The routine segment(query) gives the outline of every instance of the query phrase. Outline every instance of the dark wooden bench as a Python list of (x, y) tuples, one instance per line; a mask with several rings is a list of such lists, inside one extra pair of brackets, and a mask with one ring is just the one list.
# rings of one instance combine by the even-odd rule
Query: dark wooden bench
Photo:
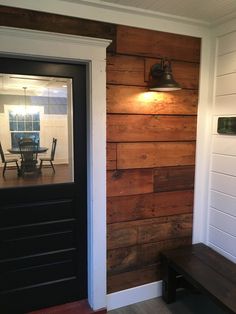
[(165, 251), (161, 255), (161, 268), (163, 283), (163, 299), (168, 303), (174, 302), (176, 298), (176, 289), (181, 286), (180, 283), (185, 281), (190, 284), (202, 293), (207, 295), (225, 310), (229, 313), (236, 313), (236, 264), (235, 264), (202, 243), (198, 243), (191, 246)]

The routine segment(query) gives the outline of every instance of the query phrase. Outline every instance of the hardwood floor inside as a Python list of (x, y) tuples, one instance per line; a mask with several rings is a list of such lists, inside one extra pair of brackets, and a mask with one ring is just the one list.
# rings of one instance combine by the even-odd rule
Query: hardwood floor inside
[(55, 174), (51, 167), (43, 167), (41, 173), (42, 174), (31, 174), (33, 173), (26, 174), (22, 177), (17, 177), (17, 170), (15, 169), (6, 170), (5, 177), (2, 176), (2, 168), (0, 168), (0, 188), (31, 186), (39, 185), (54, 184), (72, 182), (72, 178), (70, 166), (66, 164), (59, 165), (54, 165), (55, 169)]
[(46, 309), (42, 309), (37, 311), (34, 311), (26, 314), (94, 314), (103, 314), (107, 313), (106, 310), (103, 310), (93, 311), (89, 305), (88, 301), (86, 300), (79, 300), (81, 301), (77, 301), (65, 304), (52, 307)]

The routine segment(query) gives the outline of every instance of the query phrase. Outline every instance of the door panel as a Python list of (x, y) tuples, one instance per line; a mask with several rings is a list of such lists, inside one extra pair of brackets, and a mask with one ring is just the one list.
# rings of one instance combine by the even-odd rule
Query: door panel
[(10, 188), (7, 184), (0, 189), (0, 313), (25, 313), (32, 310), (86, 298), (87, 294), (87, 241), (86, 218), (87, 214), (86, 205), (86, 105), (86, 65), (78, 65), (48, 62), (10, 59), (11, 58), (0, 58), (0, 73), (12, 73), (22, 75), (32, 75), (64, 78), (70, 78), (72, 82), (73, 118), (71, 131), (73, 158), (73, 180), (69, 182), (53, 184), (41, 184), (42, 180), (30, 178), (31, 184), (24, 185), (24, 178), (19, 178), (21, 183)]

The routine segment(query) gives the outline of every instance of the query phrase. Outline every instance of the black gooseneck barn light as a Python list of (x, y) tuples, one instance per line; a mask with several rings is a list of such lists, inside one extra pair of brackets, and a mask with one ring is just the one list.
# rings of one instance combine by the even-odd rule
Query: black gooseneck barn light
[(171, 62), (170, 60), (166, 58), (162, 58), (161, 62), (159, 63), (154, 64), (151, 68), (150, 72), (149, 89), (151, 91), (171, 91), (180, 90), (181, 86), (174, 80), (172, 72)]

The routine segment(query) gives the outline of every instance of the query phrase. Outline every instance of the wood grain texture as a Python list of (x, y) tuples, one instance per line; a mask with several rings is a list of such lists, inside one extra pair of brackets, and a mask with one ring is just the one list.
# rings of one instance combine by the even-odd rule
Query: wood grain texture
[(107, 202), (107, 224), (119, 222), (138, 220), (141, 219), (146, 219), (179, 214), (186, 213), (191, 213), (193, 209), (193, 191), (189, 190), (184, 191), (180, 191), (157, 193), (152, 193), (148, 194), (117, 197), (108, 197)]
[[(197, 90), (199, 86), (199, 64), (190, 62), (173, 61), (171, 64), (172, 66), (173, 75), (175, 79), (180, 85), (182, 88), (191, 89), (195, 89)], [(153, 65), (157, 63), (160, 63), (160, 59), (154, 59), (146, 58), (145, 61), (145, 81), (148, 82), (149, 80), (150, 70)]]
[(198, 92), (193, 90), (181, 90), (177, 92), (148, 92), (147, 88), (143, 87), (130, 86), (114, 85), (107, 85), (107, 112), (110, 113), (141, 114), (156, 114), (179, 115), (197, 115), (198, 96)]
[(152, 169), (137, 169), (133, 170), (127, 170), (107, 171), (107, 196), (115, 196), (130, 195), (148, 193), (153, 192), (153, 173)]
[(121, 273), (127, 271), (129, 271), (140, 268), (143, 266), (152, 264), (160, 262), (160, 252), (164, 250), (175, 248), (191, 244), (191, 237), (184, 237), (168, 240), (147, 244), (138, 245), (122, 248), (111, 250), (108, 251), (108, 259), (107, 263), (108, 273), (109, 276), (113, 274)]
[(178, 215), (160, 217), (151, 219), (139, 220), (128, 222), (116, 223), (108, 225), (107, 234), (108, 237), (107, 240), (108, 249), (112, 249), (131, 246), (141, 244), (156, 242), (179, 237), (187, 237), (191, 236), (192, 220), (192, 214), (182, 214)]
[(175, 34), (163, 32), (142, 29), (133, 27), (123, 26), (119, 25), (117, 29), (117, 51), (118, 53), (134, 55), (154, 57), (155, 58), (166, 57), (171, 59), (178, 60), (194, 62), (199, 62), (200, 58), (200, 49), (201, 39), (199, 38)]
[(107, 170), (114, 170), (116, 169), (117, 153), (117, 144), (113, 143), (107, 143)]
[(196, 116), (170, 116), (148, 115), (118, 115), (109, 114), (107, 117), (107, 142), (142, 142), (151, 141), (149, 142), (158, 141), (190, 141), (196, 139)]
[(117, 143), (117, 168), (120, 169), (147, 168), (163, 167), (167, 166), (190, 165), (194, 165), (195, 155), (195, 142), (155, 142), (151, 143)]
[(148, 283), (160, 280), (160, 264), (152, 264), (154, 265), (149, 265), (132, 271), (126, 272), (120, 274), (116, 274), (108, 277), (108, 293), (110, 293), (130, 288)]
[(107, 54), (107, 83), (114, 84), (128, 85), (141, 86), (147, 86), (147, 84), (144, 80), (144, 58), (129, 56), (113, 54)]
[(154, 191), (157, 192), (172, 191), (176, 190), (193, 189), (194, 185), (194, 179), (195, 167), (193, 166), (178, 166), (176, 167), (167, 167), (159, 168), (154, 170)]

